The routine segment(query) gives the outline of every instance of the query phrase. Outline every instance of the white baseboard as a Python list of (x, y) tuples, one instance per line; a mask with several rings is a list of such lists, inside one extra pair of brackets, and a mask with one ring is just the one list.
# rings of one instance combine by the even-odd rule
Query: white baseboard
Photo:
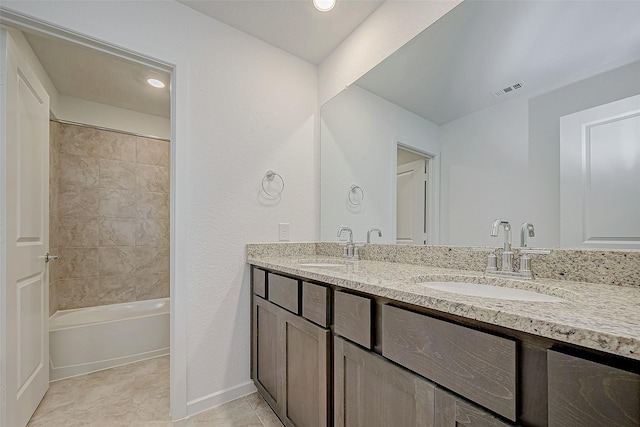
[(203, 397), (187, 402), (187, 417), (203, 412), (225, 403), (250, 394), (257, 391), (257, 390), (252, 380), (245, 383), (240, 384), (228, 389), (219, 391)]

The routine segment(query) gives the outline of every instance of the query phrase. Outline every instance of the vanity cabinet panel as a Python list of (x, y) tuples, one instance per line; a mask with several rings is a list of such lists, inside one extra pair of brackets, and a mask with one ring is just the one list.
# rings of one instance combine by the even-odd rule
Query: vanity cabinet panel
[(328, 287), (307, 282), (303, 282), (302, 301), (302, 316), (311, 321), (323, 327), (328, 327), (330, 323), (330, 291)]
[(271, 273), (268, 273), (268, 300), (296, 314), (300, 314), (300, 281), (296, 279), (291, 278)]
[(434, 401), (435, 385), (372, 352), (367, 351), (339, 337), (334, 337), (334, 427), (348, 427), (355, 426), (378, 427), (400, 426), (405, 427), (434, 427)]
[(324, 427), (328, 425), (330, 360), (330, 331), (321, 328), (299, 317), (289, 314), (285, 315), (285, 346), (286, 350), (285, 373), (286, 380), (284, 416), (294, 425), (298, 427)]
[(284, 368), (283, 364), (284, 356), (282, 345), (284, 335), (282, 319), (282, 310), (274, 305), (258, 298), (254, 298), (253, 311), (252, 364), (252, 376), (256, 386), (270, 406), (275, 409), (281, 407), (284, 392), (283, 388)]
[(435, 394), (435, 425), (439, 427), (456, 427), (460, 426), (471, 427), (507, 427), (512, 425), (499, 419), (493, 415), (476, 406), (466, 402), (460, 398), (437, 387)]
[(253, 267), (252, 270), (252, 278), (253, 290), (254, 294), (266, 299), (266, 275), (267, 275), (266, 271)]
[(510, 420), (515, 421), (517, 404), (516, 391), (516, 345), (514, 341), (388, 305), (383, 305), (382, 310), (382, 355), (443, 386), (501, 415)]
[(640, 375), (555, 351), (547, 351), (548, 365), (549, 427), (611, 427), (640, 427)]
[(372, 333), (372, 300), (368, 298), (355, 295), (339, 291), (334, 292), (334, 331), (335, 333), (367, 348), (372, 348)]
[(252, 377), (258, 390), (286, 426), (291, 427), (326, 427), (330, 418), (330, 365), (330, 332), (265, 300), (253, 298)]

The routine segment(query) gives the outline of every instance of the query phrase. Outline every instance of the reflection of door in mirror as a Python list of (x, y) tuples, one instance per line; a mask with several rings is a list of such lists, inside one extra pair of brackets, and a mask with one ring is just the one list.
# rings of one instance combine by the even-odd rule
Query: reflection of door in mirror
[(427, 179), (428, 157), (413, 151), (397, 147), (396, 200), (396, 243), (401, 244), (427, 244), (427, 231), (428, 217), (427, 210), (428, 190)]
[(561, 118), (561, 245), (569, 247), (632, 249), (640, 249), (640, 186), (640, 94), (565, 116)]

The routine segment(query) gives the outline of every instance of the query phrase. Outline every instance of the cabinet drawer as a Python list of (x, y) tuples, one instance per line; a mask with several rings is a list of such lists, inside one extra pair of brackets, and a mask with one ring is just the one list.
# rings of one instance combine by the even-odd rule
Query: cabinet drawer
[(300, 305), (299, 301), (300, 293), (300, 280), (290, 278), (270, 273), (268, 275), (268, 300), (296, 314), (300, 314)]
[(303, 282), (302, 299), (302, 316), (311, 321), (323, 327), (328, 327), (330, 322), (329, 317), (329, 288), (324, 286)]
[(252, 271), (252, 275), (253, 293), (263, 298), (266, 298), (266, 271), (253, 267)]
[(513, 421), (516, 421), (516, 342), (510, 340), (391, 306), (385, 305), (382, 309), (382, 354), (386, 357), (471, 400)]
[(334, 296), (334, 332), (350, 340), (367, 348), (372, 348), (372, 300), (368, 298), (355, 295), (339, 291), (335, 291)]
[(555, 351), (549, 350), (547, 356), (549, 408), (549, 427), (605, 426), (632, 427), (640, 426), (640, 375)]

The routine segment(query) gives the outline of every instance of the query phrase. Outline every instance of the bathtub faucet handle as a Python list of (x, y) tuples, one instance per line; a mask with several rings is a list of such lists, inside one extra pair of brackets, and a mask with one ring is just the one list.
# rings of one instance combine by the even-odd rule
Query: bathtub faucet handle
[(46, 263), (47, 263), (52, 260), (56, 260), (60, 257), (56, 255), (51, 255), (47, 252), (44, 257)]

